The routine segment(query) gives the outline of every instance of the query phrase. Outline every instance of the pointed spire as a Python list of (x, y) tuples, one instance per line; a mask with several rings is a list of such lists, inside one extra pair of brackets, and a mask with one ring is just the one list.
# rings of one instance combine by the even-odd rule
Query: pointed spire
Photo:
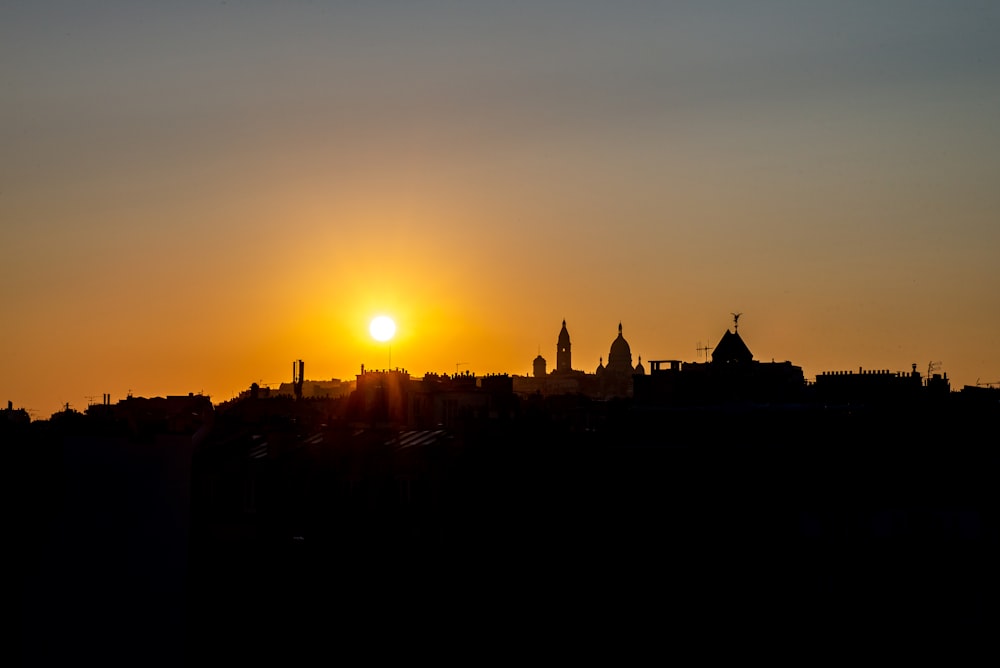
[(619, 335), (623, 334), (622, 333), (622, 324), (620, 321), (618, 328)]

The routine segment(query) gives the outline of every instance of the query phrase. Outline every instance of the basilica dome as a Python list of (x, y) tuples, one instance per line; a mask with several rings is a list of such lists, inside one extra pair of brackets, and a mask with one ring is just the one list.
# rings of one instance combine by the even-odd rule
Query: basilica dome
[(618, 330), (618, 335), (611, 345), (608, 360), (607, 369), (622, 372), (626, 372), (631, 373), (633, 369), (631, 351), (629, 344), (624, 338), (622, 332), (622, 326), (620, 322)]

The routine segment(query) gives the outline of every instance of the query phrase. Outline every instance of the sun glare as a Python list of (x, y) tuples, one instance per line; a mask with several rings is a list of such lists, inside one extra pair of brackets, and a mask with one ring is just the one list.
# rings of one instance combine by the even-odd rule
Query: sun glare
[(371, 321), (369, 329), (372, 337), (377, 340), (383, 342), (390, 340), (394, 335), (396, 331), (396, 326), (393, 320), (387, 316), (378, 316)]

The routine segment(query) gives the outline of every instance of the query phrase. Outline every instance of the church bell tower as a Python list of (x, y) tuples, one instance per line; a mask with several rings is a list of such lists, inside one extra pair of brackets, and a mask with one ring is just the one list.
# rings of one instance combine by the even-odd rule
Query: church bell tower
[(572, 370), (571, 361), (571, 344), (565, 320), (563, 320), (561, 330), (559, 334), (557, 344), (556, 367), (556, 372), (567, 372)]

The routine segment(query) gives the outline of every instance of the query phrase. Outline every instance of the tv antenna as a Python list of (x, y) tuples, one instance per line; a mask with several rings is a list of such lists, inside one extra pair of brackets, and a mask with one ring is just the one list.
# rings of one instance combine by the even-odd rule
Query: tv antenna
[(459, 371), (459, 367), (463, 365), (467, 365), (470, 363), (468, 362), (456, 362), (455, 366), (456, 368), (456, 375), (458, 375)]
[(742, 314), (742, 312), (731, 312), (732, 317), (733, 315), (734, 325), (734, 333), (738, 332), (738, 321), (740, 317)]
[(714, 348), (706, 345), (702, 346), (700, 340), (696, 349), (700, 353), (704, 353), (706, 364), (708, 360), (708, 352)]
[(925, 383), (929, 383), (933, 373), (941, 368), (942, 362), (940, 361), (932, 361), (928, 363), (927, 373), (925, 379)]

